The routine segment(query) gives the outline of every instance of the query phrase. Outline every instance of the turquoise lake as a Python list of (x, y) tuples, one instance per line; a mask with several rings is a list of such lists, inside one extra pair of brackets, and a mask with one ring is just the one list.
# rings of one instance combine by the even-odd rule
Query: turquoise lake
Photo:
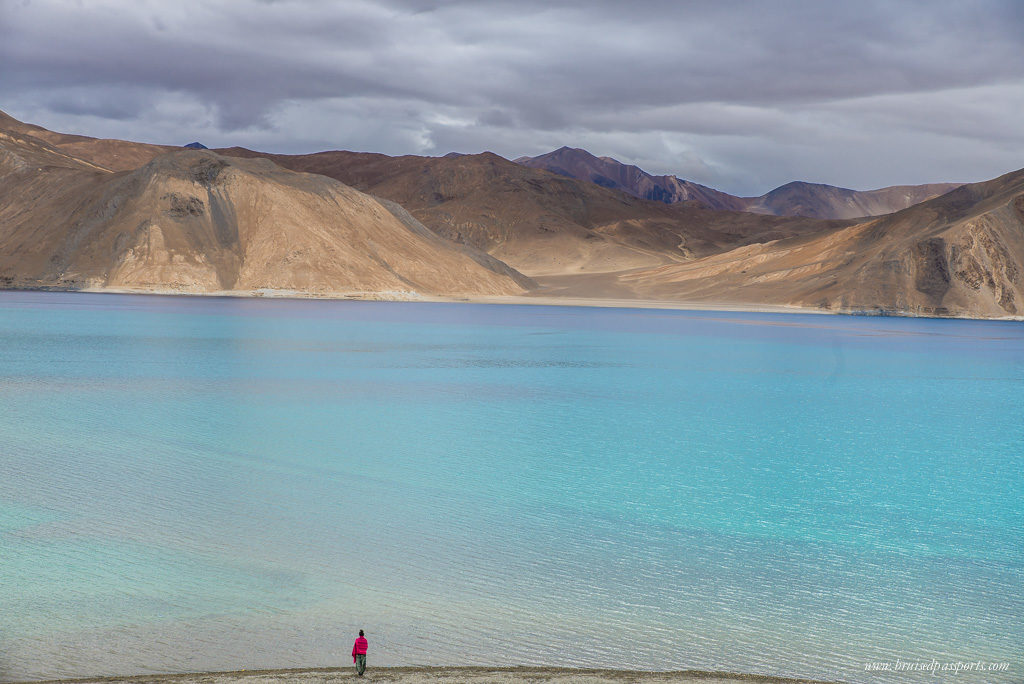
[[(366, 629), (372, 666), (407, 664), (537, 664), (617, 668), (718, 670), (865, 681), (1024, 681), (1024, 323), (534, 306), (162, 297), (5, 291), (0, 295), (0, 679), (19, 680), (108, 674), (345, 665), (358, 628)], [(958, 674), (867, 672), (866, 664), (901, 661), (1006, 661), (1008, 671)]]

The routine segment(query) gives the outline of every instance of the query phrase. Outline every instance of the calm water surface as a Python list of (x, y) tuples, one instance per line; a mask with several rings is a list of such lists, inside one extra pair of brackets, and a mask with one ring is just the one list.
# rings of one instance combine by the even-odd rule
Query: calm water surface
[[(371, 644), (370, 664), (533, 664), (742, 671), (860, 681), (1023, 681), (1024, 675), (1024, 327), (1021, 323), (548, 307), (222, 299), (0, 292), (0, 679), (346, 664), (356, 629), (365, 628)], [(868, 674), (865, 663), (905, 661), (1007, 661), (1008, 673), (949, 676)]]

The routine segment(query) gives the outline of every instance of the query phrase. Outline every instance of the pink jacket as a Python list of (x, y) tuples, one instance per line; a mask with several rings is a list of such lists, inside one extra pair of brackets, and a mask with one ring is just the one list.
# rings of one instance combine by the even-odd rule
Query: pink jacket
[(359, 637), (355, 640), (352, 652), (353, 661), (354, 663), (357, 654), (361, 654), (365, 655), (367, 653), (368, 641), (363, 637)]

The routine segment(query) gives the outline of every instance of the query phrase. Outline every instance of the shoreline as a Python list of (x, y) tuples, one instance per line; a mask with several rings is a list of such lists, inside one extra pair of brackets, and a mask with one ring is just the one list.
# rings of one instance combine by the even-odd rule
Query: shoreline
[(585, 307), (590, 308), (617, 308), (686, 311), (713, 311), (731, 313), (803, 314), (829, 316), (852, 316), (874, 318), (918, 318), (942, 320), (994, 321), (1022, 322), (1024, 316), (949, 316), (929, 315), (903, 311), (875, 310), (833, 310), (792, 305), (682, 300), (662, 300), (544, 295), (428, 295), (412, 292), (371, 292), (363, 291), (315, 293), (292, 290), (267, 289), (194, 292), (165, 288), (156, 289), (134, 288), (63, 288), (42, 286), (38, 287), (0, 287), (0, 292), (46, 292), (135, 295), (190, 298), (195, 297), (251, 299), (396, 302), (413, 303), (463, 303), (497, 305)]
[[(669, 682), (700, 682), (704, 684), (831, 684), (824, 680), (702, 670), (658, 671), (555, 667), (417, 666), (371, 667), (359, 681), (391, 682), (395, 684), (510, 684), (517, 682), (564, 684), (596, 684), (629, 682), (639, 684)], [(10, 684), (110, 684), (123, 682), (129, 684), (318, 684), (357, 679), (352, 665), (345, 667), (251, 670), (93, 677), (50, 680), (19, 680)]]

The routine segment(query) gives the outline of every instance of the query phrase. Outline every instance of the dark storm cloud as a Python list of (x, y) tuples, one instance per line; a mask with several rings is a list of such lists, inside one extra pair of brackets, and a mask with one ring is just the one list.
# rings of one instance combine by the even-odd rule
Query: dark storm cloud
[(1024, 165), (1019, 112), (1024, 103), (1024, 13), (1019, 2), (775, 2), (465, 1), (389, 0), (380, 2), (292, 0), (254, 2), (0, 1), (0, 109), (48, 127), (89, 134), (176, 143), (199, 138), (212, 145), (238, 144), (287, 153), (334, 147), (426, 155), (489, 149), (513, 158), (568, 144), (737, 192), (758, 193), (795, 177), (858, 187), (943, 180), (977, 180)]

